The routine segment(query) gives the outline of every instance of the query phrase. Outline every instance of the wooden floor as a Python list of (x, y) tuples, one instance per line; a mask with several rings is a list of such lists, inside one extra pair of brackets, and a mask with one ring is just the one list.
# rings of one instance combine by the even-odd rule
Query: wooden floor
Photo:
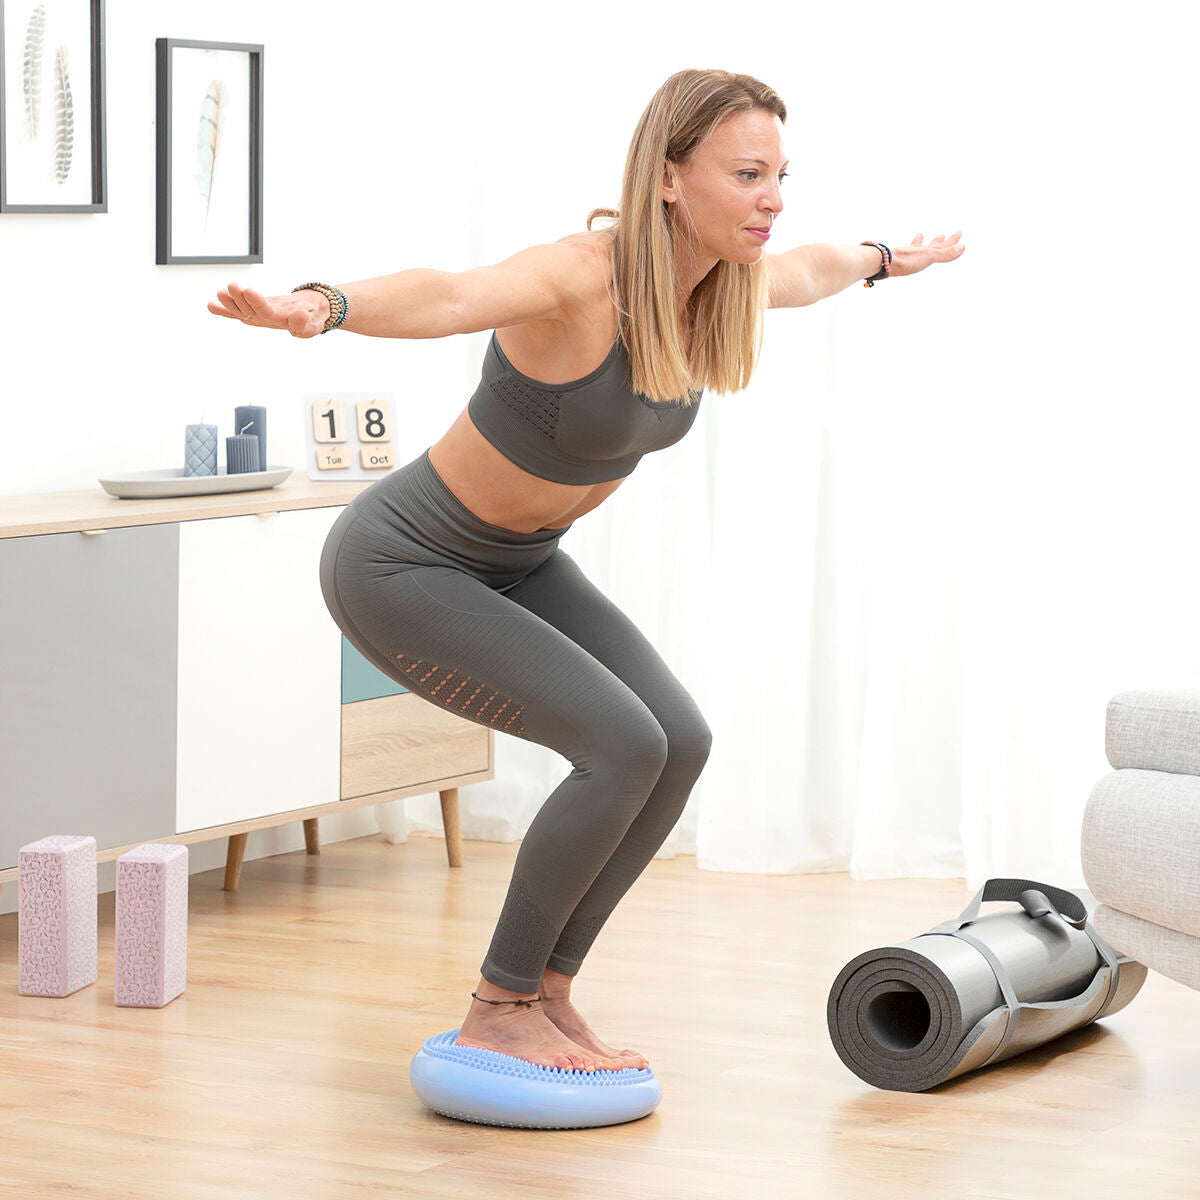
[(461, 1025), (508, 881), (517, 845), (467, 841), (464, 868), (450, 870), (441, 838), (415, 835), (399, 846), (372, 837), (246, 863), (239, 893), (222, 892), (220, 870), (191, 876), (188, 989), (163, 1010), (117, 1008), (113, 1002), (113, 894), (100, 897), (99, 981), (62, 1001), (17, 995), (17, 915), (0, 916), (0, 1196), (236, 1200), (246, 1197), (352, 1200), (361, 1197), (851, 1198), (939, 1196), (983, 1200), (1160, 1200), (1200, 1195), (1200, 995), (1154, 973), (1127, 1010), (1041, 1050), (917, 1095), (874, 1090), (843, 1067), (824, 1024), (828, 990), (839, 969), (858, 952), (915, 935), (958, 912), (969, 898), (961, 881), (852, 882), (847, 875), (753, 876), (697, 871), (693, 857), (653, 861), (605, 927), (575, 985), (575, 1002), (603, 1039), (644, 1052), (664, 1087), (663, 1101), (650, 1117), (623, 1125), (579, 1131), (514, 1130), (456, 1121), (424, 1109), (408, 1083), (409, 1062), (425, 1037)]

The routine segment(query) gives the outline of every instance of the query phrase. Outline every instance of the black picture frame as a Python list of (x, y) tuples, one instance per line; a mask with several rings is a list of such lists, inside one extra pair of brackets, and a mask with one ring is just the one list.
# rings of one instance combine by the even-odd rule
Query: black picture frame
[[(156, 264), (262, 263), (263, 256), (263, 45), (168, 38), (157, 38), (156, 43), (156, 110), (157, 118), (156, 201)], [(173, 142), (175, 51), (181, 49), (209, 50), (242, 53), (248, 56), (247, 139), (249, 156), (246, 207), (248, 253), (176, 253), (173, 216), (181, 199), (174, 194)], [(180, 148), (180, 154), (196, 154), (195, 144)]]
[(90, 32), (89, 47), (90, 93), (90, 152), (88, 160), (91, 173), (90, 202), (64, 204), (26, 203), (11, 195), (10, 143), (9, 126), (14, 117), (6, 102), (10, 81), (6, 79), (4, 62), (8, 40), (14, 32), (28, 44), (31, 30), (13, 31), (5, 24), (11, 13), (12, 0), (0, 0), (0, 213), (107, 213), (106, 97), (105, 76), (105, 0), (88, 0)]

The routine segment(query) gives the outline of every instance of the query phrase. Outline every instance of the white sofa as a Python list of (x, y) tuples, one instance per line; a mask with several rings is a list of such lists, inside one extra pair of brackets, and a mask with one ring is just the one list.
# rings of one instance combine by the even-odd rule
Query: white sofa
[(1113, 771), (1094, 786), (1086, 806), (1082, 834), (1082, 861), (1086, 885), (1100, 903), (1092, 916), (1095, 929), (1114, 949), (1179, 982), (1200, 990), (1200, 690), (1172, 689), (1125, 691), (1112, 696), (1107, 708), (1106, 754)]

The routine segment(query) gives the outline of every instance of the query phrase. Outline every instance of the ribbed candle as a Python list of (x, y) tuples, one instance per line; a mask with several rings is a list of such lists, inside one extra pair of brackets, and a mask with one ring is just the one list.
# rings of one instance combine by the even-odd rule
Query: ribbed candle
[(231, 435), (226, 438), (226, 452), (227, 474), (255, 472), (260, 471), (259, 458), (259, 441), (252, 433)]
[(238, 433), (253, 433), (258, 439), (259, 447), (258, 470), (267, 470), (268, 464), (266, 435), (267, 433), (267, 415), (265, 406), (257, 405), (243, 405), (235, 407), (234, 428)]

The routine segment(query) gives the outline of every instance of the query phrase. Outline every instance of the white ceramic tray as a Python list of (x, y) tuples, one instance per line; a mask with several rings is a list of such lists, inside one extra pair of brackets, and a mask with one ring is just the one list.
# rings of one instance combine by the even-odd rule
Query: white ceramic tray
[(99, 478), (98, 483), (111, 495), (122, 498), (156, 498), (227, 493), (271, 488), (284, 481), (293, 471), (291, 466), (274, 466), (261, 471), (227, 474), (222, 467), (216, 476), (183, 476), (183, 467), (136, 472), (112, 478)]

